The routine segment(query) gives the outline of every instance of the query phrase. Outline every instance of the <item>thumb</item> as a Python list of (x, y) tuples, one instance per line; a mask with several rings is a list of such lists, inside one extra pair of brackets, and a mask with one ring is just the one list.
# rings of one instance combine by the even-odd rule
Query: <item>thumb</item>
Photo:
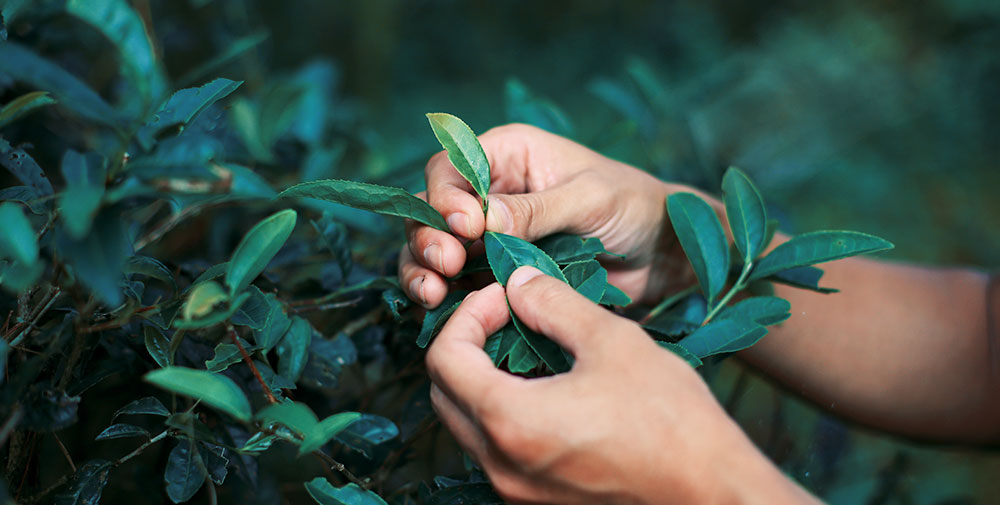
[(573, 184), (563, 184), (543, 191), (518, 194), (488, 194), (488, 210), (486, 216), (486, 230), (515, 236), (529, 241), (533, 241), (554, 233), (563, 232), (579, 233), (579, 212), (574, 212), (575, 205), (573, 199), (579, 200), (579, 195), (574, 196)]
[(517, 269), (510, 277), (506, 286), (508, 302), (519, 319), (535, 331), (547, 336), (567, 350), (578, 360), (584, 355), (601, 347), (616, 335), (628, 333), (628, 321), (602, 308), (574, 290), (570, 285), (546, 275), (534, 267), (524, 266)]

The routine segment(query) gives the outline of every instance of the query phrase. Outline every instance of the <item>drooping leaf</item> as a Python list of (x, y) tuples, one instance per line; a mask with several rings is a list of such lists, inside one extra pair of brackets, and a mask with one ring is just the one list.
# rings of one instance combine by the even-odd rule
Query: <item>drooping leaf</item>
[(566, 278), (556, 263), (539, 248), (522, 239), (512, 236), (494, 232), (485, 232), (484, 241), (486, 253), (490, 266), (497, 280), (501, 285), (505, 286), (510, 275), (519, 267), (527, 265), (537, 268), (546, 274), (567, 283)]
[(341, 431), (335, 437), (338, 441), (350, 448), (363, 454), (369, 458), (374, 458), (377, 447), (399, 436), (399, 430), (395, 423), (384, 417), (371, 414), (360, 414), (360, 416), (353, 420)]
[(584, 238), (576, 235), (564, 234), (554, 234), (538, 240), (534, 244), (553, 259), (557, 264), (564, 265), (575, 262), (591, 260), (602, 254), (614, 256), (618, 256), (606, 250), (602, 242), (597, 237)]
[(385, 215), (407, 218), (450, 233), (449, 227), (439, 212), (423, 200), (400, 188), (363, 183), (352, 181), (331, 179), (307, 182), (295, 185), (279, 193), (278, 198), (313, 198), (340, 204)]
[(145, 429), (138, 426), (127, 424), (113, 424), (100, 433), (94, 440), (107, 440), (132, 437), (144, 437), (149, 438), (150, 433)]
[(491, 179), (489, 162), (483, 149), (470, 127), (457, 117), (446, 113), (428, 113), (426, 115), (435, 136), (447, 152), (449, 160), (485, 202), (489, 190)]
[(168, 128), (186, 125), (196, 119), (198, 115), (211, 105), (229, 95), (241, 85), (243, 81), (234, 81), (223, 78), (218, 78), (199, 87), (181, 89), (172, 94), (169, 98), (145, 125), (138, 130), (137, 137), (148, 149), (153, 143), (157, 135)]
[(247, 291), (250, 295), (246, 302), (237, 310), (232, 319), (233, 324), (241, 326), (247, 326), (257, 331), (261, 331), (266, 327), (270, 313), (272, 307), (266, 295), (255, 286), (251, 286)]
[(65, 232), (57, 234), (57, 246), (73, 269), (74, 275), (108, 306), (118, 306), (123, 300), (121, 285), (125, 263), (132, 254), (132, 244), (124, 223), (120, 216), (120, 209), (103, 208), (93, 222), (91, 232), (80, 240), (74, 240)]
[[(51, 183), (42, 169), (28, 153), (22, 147), (15, 147), (0, 136), (0, 164), (18, 179), (21, 183), (34, 189), (42, 196), (47, 196), (53, 194), (53, 189)], [(6, 46), (0, 43), (0, 55), (2, 55), (2, 49)]]
[(196, 443), (188, 439), (181, 439), (171, 452), (168, 458), (164, 476), (167, 495), (173, 503), (182, 503), (191, 499), (204, 483), (207, 475), (204, 465), (197, 450), (194, 445)]
[(439, 306), (426, 312), (416, 343), (421, 348), (426, 348), (435, 335), (442, 329), (444, 325), (457, 308), (468, 293), (467, 291), (459, 290), (452, 290), (445, 298)]
[(698, 357), (683, 346), (682, 345), (664, 341), (657, 341), (657, 344), (679, 356), (687, 362), (694, 368), (700, 367), (703, 363)]
[(169, 340), (163, 334), (160, 330), (153, 326), (143, 326), (145, 347), (153, 359), (160, 367), (167, 367), (173, 365), (173, 354), (170, 350)]
[(826, 294), (838, 292), (838, 289), (820, 287), (818, 284), (824, 273), (822, 269), (811, 266), (804, 266), (781, 271), (776, 273), (765, 279), (785, 284)]
[(128, 404), (117, 410), (112, 417), (112, 421), (123, 415), (141, 415), (139, 414), (149, 415), (168, 416), (170, 413), (162, 403), (154, 397), (144, 397)]
[(21, 206), (11, 202), (3, 202), (0, 206), (0, 251), (0, 259), (7, 258), (14, 260), (26, 265), (33, 265), (38, 260), (39, 248), (36, 233)]
[(298, 381), (304, 369), (308, 359), (308, 352), (313, 330), (308, 321), (293, 315), (289, 328), (276, 347), (278, 356), (278, 372), (284, 377), (294, 382)]
[(306, 433), (303, 441), (299, 448), (299, 455), (311, 452), (320, 448), (336, 436), (361, 417), (361, 414), (354, 412), (342, 412), (337, 414), (327, 417), (315, 425), (310, 431)]
[(65, 224), (68, 234), (75, 240), (82, 239), (90, 230), (92, 222), (100, 206), (105, 190), (106, 167), (104, 158), (93, 153), (81, 154), (72, 150), (67, 150), (63, 157), (61, 165), (62, 174), (67, 183), (67, 188), (60, 196), (59, 200), (60, 216)]
[(765, 327), (754, 322), (732, 319), (713, 320), (681, 340), (679, 344), (692, 353), (701, 358), (717, 354), (735, 352), (750, 347), (766, 335), (768, 331)]
[(0, 129), (9, 124), (24, 116), (35, 109), (56, 103), (56, 100), (49, 96), (49, 93), (44, 91), (35, 91), (23, 95), (4, 105), (0, 110)]
[(744, 263), (748, 263), (754, 260), (763, 250), (767, 233), (767, 216), (762, 197), (750, 179), (741, 170), (731, 166), (726, 172), (722, 180), (723, 200), (726, 208), (730, 229), (733, 235), (735, 246), (742, 256)]
[(316, 503), (323, 505), (388, 505), (384, 500), (372, 491), (365, 490), (353, 483), (349, 483), (339, 488), (333, 486), (324, 477), (317, 477), (303, 485)]
[(759, 261), (749, 277), (750, 281), (764, 278), (785, 270), (839, 259), (851, 256), (888, 250), (893, 248), (893, 244), (876, 236), (852, 231), (818, 231), (798, 235), (780, 245)]
[(203, 317), (212, 312), (215, 306), (229, 300), (230, 296), (219, 284), (213, 281), (207, 281), (198, 284), (193, 287), (189, 293), (182, 312), (184, 320), (193, 320)]
[(570, 263), (562, 270), (568, 283), (578, 292), (590, 300), (595, 303), (599, 303), (602, 299), (608, 284), (607, 279), (607, 271), (595, 260)]
[(197, 399), (226, 413), (241, 421), (248, 421), (251, 416), (250, 404), (242, 390), (230, 379), (222, 375), (213, 374), (207, 371), (173, 366), (149, 372), (145, 376), (145, 380), (167, 390)]
[(740, 321), (752, 321), (764, 326), (777, 324), (787, 319), (790, 315), (791, 305), (787, 300), (772, 296), (755, 296), (726, 307), (716, 316), (716, 320), (733, 319)]
[(97, 459), (88, 461), (78, 468), (64, 491), (55, 496), (53, 502), (57, 505), (99, 505), (103, 491), (109, 481), (110, 472), (113, 467), (111, 462)]
[(572, 137), (574, 128), (566, 115), (551, 101), (534, 95), (522, 82), (515, 78), (509, 78), (506, 83), (505, 90), (505, 105), (507, 120), (511, 122), (527, 123), (564, 137)]
[(544, 363), (555, 373), (559, 373), (568, 372), (572, 366), (570, 359), (566, 353), (553, 341), (531, 329), (517, 318), (512, 309), (510, 310), (512, 322), (527, 344)]
[(729, 252), (726, 238), (717, 216), (711, 206), (699, 197), (691, 193), (676, 193), (667, 198), (668, 214), (676, 235), (695, 272), (707, 300), (711, 303), (724, 287), (729, 273)]
[(246, 233), (228, 264), (226, 272), (226, 283), (229, 287), (231, 295), (242, 292), (264, 269), (285, 243), (295, 227), (297, 214), (292, 208), (277, 212), (261, 221)]

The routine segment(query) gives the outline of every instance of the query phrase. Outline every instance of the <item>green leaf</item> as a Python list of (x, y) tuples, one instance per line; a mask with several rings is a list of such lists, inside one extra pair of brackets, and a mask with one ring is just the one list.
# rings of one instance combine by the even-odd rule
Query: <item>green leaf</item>
[(215, 484), (219, 485), (223, 484), (228, 473), (229, 460), (225, 455), (227, 449), (210, 442), (202, 442), (198, 444), (200, 456), (203, 462), (208, 476)]
[(727, 319), (732, 319), (740, 321), (752, 321), (764, 326), (777, 324), (789, 318), (791, 306), (787, 300), (772, 296), (757, 296), (745, 299), (733, 305), (725, 307), (715, 318), (716, 320)]
[(376, 455), (375, 451), (377, 446), (397, 437), (400, 433), (398, 428), (390, 419), (372, 414), (361, 414), (359, 418), (353, 421), (344, 429), (335, 436), (337, 440), (352, 449), (360, 452), (370, 459), (374, 459)]
[(11, 262), (4, 260), (0, 260), (0, 285), (9, 291), (16, 294), (22, 294), (30, 288), (34, 286), (46, 267), (42, 261), (31, 265), (27, 265), (17, 262)]
[(237, 310), (232, 319), (233, 325), (246, 326), (258, 331), (262, 330), (266, 327), (270, 313), (271, 305), (266, 295), (255, 286), (251, 285), (247, 292), (250, 296), (244, 304)]
[(140, 255), (135, 255), (129, 259), (125, 266), (124, 271), (125, 274), (138, 274), (154, 278), (163, 282), (169, 286), (172, 292), (176, 292), (177, 287), (171, 271), (160, 261), (152, 257)]
[(13, 186), (0, 190), (0, 201), (10, 201), (22, 203), (34, 214), (39, 215), (45, 215), (48, 211), (47, 201), (39, 200), (45, 197), (39, 190), (30, 186)]
[(703, 362), (694, 354), (689, 351), (684, 347), (682, 345), (664, 341), (657, 341), (657, 344), (679, 356), (679, 357), (683, 359), (694, 368), (702, 366)]
[(193, 133), (189, 135), (167, 138), (159, 142), (153, 152), (135, 157), (126, 166), (128, 173), (144, 181), (164, 179), (190, 179), (206, 181), (215, 181), (219, 179), (217, 170), (213, 165), (216, 159), (221, 158), (224, 153), (224, 147), (220, 140), (209, 135)]
[[(23, 148), (11, 146), (4, 138), (0, 136), (0, 163), (23, 184), (36, 190), (41, 196), (53, 195), (53, 188), (45, 173), (30, 155)], [(4, 45), (0, 43), (0, 55)]]
[(277, 403), (270, 405), (260, 411), (255, 415), (255, 419), (264, 423), (279, 423), (304, 436), (314, 429), (319, 422), (317, 417), (309, 407), (302, 403), (286, 401), (285, 402)]
[(759, 261), (749, 277), (750, 281), (764, 278), (785, 270), (839, 259), (851, 256), (888, 250), (894, 247), (892, 243), (872, 235), (851, 231), (818, 231), (798, 235), (780, 245)]
[(274, 294), (267, 294), (266, 297), (269, 307), (266, 323), (260, 331), (254, 330), (254, 338), (257, 346), (267, 352), (280, 342), (281, 338), (286, 334), (291, 324), (291, 319), (285, 314), (284, 304), (281, 303)]
[(567, 283), (566, 278), (556, 263), (539, 248), (524, 240), (513, 236), (488, 231), (484, 235), (484, 241), (487, 258), (497, 280), (501, 285), (505, 286), (510, 275), (519, 267), (527, 265), (537, 268), (546, 274)]
[(577, 262), (571, 263), (564, 268), (563, 272), (568, 282), (576, 291), (595, 303), (599, 303), (602, 299), (608, 284), (607, 279), (607, 271), (595, 260)]
[(126, 424), (113, 424), (100, 433), (95, 439), (96, 441), (107, 440), (122, 438), (137, 437), (144, 437), (149, 438), (150, 434), (146, 429), (134, 425)]
[(191, 499), (203, 485), (207, 476), (207, 472), (193, 441), (188, 439), (181, 439), (171, 452), (168, 458), (164, 475), (167, 495), (173, 503), (182, 503)]
[(0, 75), (5, 75), (30, 87), (51, 93), (62, 107), (67, 107), (78, 115), (102, 125), (116, 126), (121, 122), (119, 113), (84, 83), (73, 75), (47, 60), (39, 56), (30, 49), (11, 41), (0, 44)]
[(310, 431), (306, 433), (303, 441), (299, 448), (299, 455), (311, 452), (320, 448), (361, 417), (361, 414), (354, 412), (343, 412), (330, 416), (316, 424)]
[(325, 478), (317, 477), (303, 485), (316, 503), (323, 505), (388, 505), (384, 500), (372, 491), (365, 490), (352, 482), (340, 488), (332, 486)]
[(489, 191), (491, 179), (490, 166), (485, 153), (476, 136), (468, 125), (458, 118), (450, 114), (444, 113), (428, 113), (426, 115), (435, 136), (447, 152), (449, 159), (457, 170), (472, 186), (484, 202)]
[(744, 263), (750, 263), (764, 250), (768, 223), (766, 212), (762, 198), (757, 189), (745, 173), (734, 167), (729, 167), (722, 180), (723, 199), (726, 209), (730, 228), (732, 232), (736, 248), (742, 255)]
[(560, 373), (567, 372), (571, 369), (572, 365), (569, 357), (556, 343), (544, 336), (534, 331), (518, 319), (512, 310), (510, 311), (512, 322), (524, 340), (540, 359), (544, 363), (555, 373)]
[(295, 227), (297, 215), (291, 208), (278, 212), (261, 221), (246, 233), (228, 264), (226, 272), (226, 283), (230, 289), (230, 296), (242, 292), (264, 269), (285, 243)]
[(774, 274), (764, 279), (818, 292), (826, 294), (838, 292), (838, 289), (820, 287), (818, 284), (824, 273), (822, 269), (811, 266), (804, 266), (781, 271)]
[(239, 295), (236, 299), (231, 301), (227, 309), (216, 311), (203, 318), (187, 320), (174, 320), (173, 325), (175, 329), (193, 330), (210, 327), (230, 320), (246, 300), (250, 297), (250, 293), (244, 293)]
[(4, 223), (0, 229), (0, 258), (9, 258), (26, 265), (34, 265), (38, 259), (39, 249), (36, 233), (20, 205), (10, 202), (3, 202), (0, 206), (0, 223)]
[(541, 239), (534, 244), (553, 259), (557, 264), (563, 265), (576, 262), (591, 260), (602, 254), (621, 257), (606, 250), (602, 242), (597, 237), (585, 238), (576, 235), (564, 234), (554, 234)]
[(263, 452), (270, 448), (273, 442), (277, 440), (276, 436), (262, 432), (258, 432), (249, 438), (243, 446), (238, 449), (238, 452), (246, 454), (249, 453), (258, 453)]
[(293, 382), (298, 382), (308, 360), (308, 352), (313, 330), (308, 321), (293, 315), (288, 331), (277, 345), (278, 363), (278, 372), (284, 377)]
[(676, 193), (667, 198), (668, 214), (676, 235), (695, 272), (707, 300), (711, 303), (724, 287), (729, 273), (729, 253), (726, 236), (715, 212), (709, 204), (692, 193)]
[(229, 262), (223, 262), (209, 267), (196, 277), (192, 284), (192, 285), (196, 285), (208, 280), (212, 280), (224, 276), (229, 267)]
[(145, 397), (134, 401), (117, 410), (113, 416), (112, 421), (123, 415), (148, 415), (169, 416), (170, 412), (166, 408), (159, 400), (154, 397)]
[(100, 503), (102, 493), (109, 480), (109, 476), (113, 466), (111, 462), (97, 459), (88, 461), (77, 469), (64, 491), (54, 497), (53, 501), (54, 505), (96, 505)]
[(499, 341), (496, 354), (494, 358), (494, 363), (498, 366), (503, 362), (504, 358), (508, 359), (507, 369), (513, 373), (525, 373), (537, 367), (541, 362), (535, 353), (521, 335), (517, 328), (513, 324), (509, 324), (499, 331)]
[[(242, 360), (242, 354), (239, 349), (235, 344), (227, 343), (220, 343), (215, 347), (213, 358), (205, 361), (206, 368), (209, 372), (216, 373), (222, 372), (230, 366)], [(241, 344), (248, 353), (252, 353), (256, 349), (241, 338), (237, 337)]]
[(45, 106), (57, 103), (57, 101), (49, 96), (49, 93), (44, 91), (35, 91), (23, 95), (13, 100), (0, 108), (0, 129), (5, 126), (28, 114), (32, 110)]
[(155, 115), (143, 126), (137, 131), (137, 138), (148, 149), (154, 142), (157, 135), (168, 128), (186, 125), (196, 119), (200, 113), (213, 104), (229, 95), (239, 87), (243, 81), (234, 81), (223, 78), (219, 78), (199, 87), (181, 89), (172, 94)]
[(249, 402), (241, 389), (230, 379), (222, 375), (213, 374), (208, 371), (173, 366), (152, 371), (145, 375), (145, 380), (164, 389), (199, 400), (224, 412), (241, 421), (249, 421), (251, 417), (251, 410)]
[(127, 260), (132, 254), (132, 244), (125, 226), (125, 222), (121, 219), (120, 210), (105, 208), (100, 211), (94, 220), (91, 232), (79, 240), (75, 240), (63, 231), (57, 234), (56, 243), (58, 250), (64, 254), (67, 261), (73, 268), (73, 272), (79, 280), (91, 290), (95, 296), (109, 306), (116, 307), (122, 302), (123, 296), (121, 287), (124, 267)]
[(457, 290), (452, 290), (446, 297), (439, 306), (426, 312), (416, 342), (419, 348), (426, 348), (432, 339), (443, 327), (452, 314), (457, 309), (468, 293), (467, 291)]
[(701, 294), (696, 293), (686, 297), (669, 310), (659, 314), (648, 320), (643, 326), (647, 329), (668, 337), (675, 337), (692, 332), (698, 328), (705, 319), (708, 311), (706, 300)]
[(147, 350), (156, 363), (161, 367), (167, 367), (173, 365), (173, 354), (170, 350), (169, 340), (163, 334), (160, 330), (152, 326), (144, 326), (144, 339)]
[(67, 188), (59, 197), (60, 216), (63, 220), (70, 237), (77, 240), (81, 239), (89, 233), (93, 220), (96, 215), (105, 192), (106, 166), (104, 158), (93, 153), (81, 154), (72, 150), (67, 150), (63, 157), (61, 165), (62, 174), (67, 183)]
[(279, 193), (278, 198), (313, 198), (340, 204), (385, 215), (407, 218), (449, 233), (450, 229), (440, 213), (423, 200), (400, 188), (349, 181), (332, 179), (307, 182), (295, 185)]
[(768, 331), (765, 327), (750, 321), (730, 319), (713, 320), (678, 342), (683, 347), (700, 358), (704, 358), (711, 355), (735, 352), (750, 347), (766, 335)]
[(220, 304), (229, 300), (230, 296), (219, 284), (213, 281), (206, 281), (194, 286), (189, 293), (182, 312), (184, 320), (191, 320), (203, 317), (212, 312), (216, 305)]
[(765, 238), (763, 242), (763, 246), (761, 252), (769, 246), (773, 240), (774, 237), (777, 232), (780, 225), (780, 220), (768, 218), (765, 233)]
[(397, 288), (391, 288), (383, 291), (381, 297), (384, 304), (389, 309), (395, 320), (400, 321), (403, 317), (400, 311), (404, 310), (412, 304), (411, 300), (407, 296), (404, 292)]
[(612, 284), (608, 284), (602, 297), (599, 303), (603, 305), (625, 307), (632, 303), (632, 299), (622, 290)]

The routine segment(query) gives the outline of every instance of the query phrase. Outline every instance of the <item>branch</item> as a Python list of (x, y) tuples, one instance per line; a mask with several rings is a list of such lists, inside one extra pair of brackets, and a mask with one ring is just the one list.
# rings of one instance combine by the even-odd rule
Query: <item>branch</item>
[(270, 404), (273, 404), (278, 402), (270, 388), (263, 379), (259, 371), (253, 362), (249, 354), (239, 341), (237, 334), (233, 326), (229, 325), (227, 328), (227, 332), (233, 342), (239, 350), (242, 356), (244, 361), (249, 367), (262, 388)]

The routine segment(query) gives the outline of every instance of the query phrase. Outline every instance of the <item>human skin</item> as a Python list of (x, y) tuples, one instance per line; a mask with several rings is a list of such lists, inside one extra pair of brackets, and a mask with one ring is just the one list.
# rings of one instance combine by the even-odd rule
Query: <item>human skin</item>
[[(666, 491), (622, 497), (621, 503), (751, 502), (762, 487), (789, 503), (813, 499), (781, 476), (741, 434), (690, 368), (654, 344), (630, 323), (593, 304), (553, 305), (537, 316), (528, 315), (545, 297), (534, 300), (509, 284), (506, 294), (515, 313), (577, 355), (590, 356), (589, 346), (598, 345), (583, 318), (618, 320), (605, 328), (628, 345), (600, 355), (601, 366), (583, 367), (579, 358), (571, 371), (556, 378), (524, 381), (489, 367), (490, 384), (537, 383), (534, 405), (520, 411), (537, 413), (537, 420), (529, 424), (509, 410), (483, 417), (484, 403), (510, 397), (510, 391), (458, 398), (454, 388), (469, 377), (440, 373), (451, 364), (465, 362), (484, 352), (467, 344), (464, 352), (447, 342), (469, 342), (473, 325), (447, 324), (428, 354), (428, 366), (435, 384), (433, 404), (461, 444), (480, 459), (494, 484), (516, 502), (575, 503), (587, 496), (613, 502), (616, 478), (638, 490), (671, 481)], [(963, 269), (931, 269), (855, 258), (825, 265), (823, 284), (843, 291), (829, 296), (777, 285), (776, 293), (792, 302), (793, 316), (740, 357), (824, 407), (873, 427), (919, 438), (964, 442), (996, 442), (1000, 425), (1000, 362), (987, 344), (986, 275)], [(483, 217), (479, 200), (441, 152), (427, 165), (428, 201), (444, 215), (457, 236), (411, 223), (400, 259), (400, 279), (412, 298), (431, 308), (441, 302), (447, 291), (446, 278), (459, 272), (467, 258), (462, 241), (478, 239), (486, 229), (533, 240), (558, 231), (600, 238), (611, 252), (627, 255), (627, 262), (608, 263), (609, 280), (638, 301), (651, 302), (696, 282), (667, 220), (663, 200), (674, 192), (691, 191), (708, 200), (724, 220), (724, 206), (717, 200), (687, 187), (662, 182), (641, 171), (539, 129), (519, 124), (493, 129), (479, 137), (493, 169), (489, 214)], [(464, 303), (454, 317), (476, 309), (482, 329), (502, 318), (502, 298), (488, 312), (484, 302)], [(606, 469), (604, 485), (586, 495), (587, 478), (574, 480), (570, 469), (591, 465)], [(516, 449), (531, 446), (533, 456), (544, 459), (559, 456), (560, 465), (512, 465)], [(593, 421), (614, 412), (619, 423), (642, 423), (643, 429), (624, 431), (616, 424), (595, 435)], [(587, 395), (573, 394), (573, 387), (542, 387), (550, 383), (586, 384)], [(737, 458), (752, 476), (721, 465), (727, 457)], [(468, 300), (493, 300), (502, 294), (492, 287)], [(526, 444), (500, 444), (506, 435), (515, 438), (532, 436)], [(689, 462), (703, 473), (679, 471), (675, 461)], [(643, 433), (640, 446), (629, 445), (630, 433)], [(640, 394), (629, 392), (648, 384), (664, 385)], [(632, 469), (632, 473), (606, 471), (611, 464)], [(502, 468), (530, 468), (516, 475)], [(630, 355), (639, 340), (649, 345)], [(577, 440), (565, 434), (578, 431), (586, 435)], [(508, 461), (507, 467), (485, 461)]]

